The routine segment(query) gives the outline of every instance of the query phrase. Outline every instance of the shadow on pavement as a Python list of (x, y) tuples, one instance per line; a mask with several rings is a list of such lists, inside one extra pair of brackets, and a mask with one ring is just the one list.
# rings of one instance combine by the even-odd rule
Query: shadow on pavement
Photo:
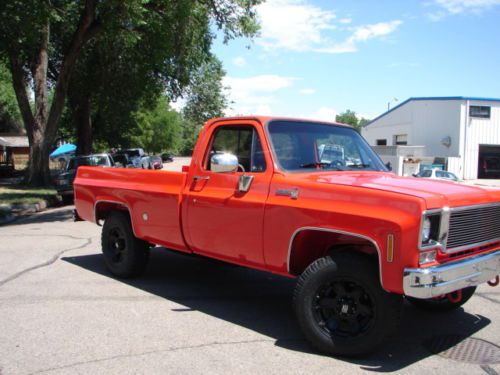
[(28, 216), (24, 216), (19, 218), (13, 222), (7, 225), (10, 227), (18, 225), (47, 223), (66, 221), (73, 221), (73, 212), (74, 206), (70, 206), (65, 206), (64, 208), (58, 209), (53, 210), (53, 209)]
[[(156, 248), (152, 251), (149, 265), (145, 274), (138, 279), (116, 280), (155, 295), (185, 306), (186, 308), (172, 309), (179, 312), (196, 310), (258, 332), (276, 340), (275, 345), (292, 350), (314, 354), (320, 354), (303, 339), (294, 317), (291, 305), (295, 280), (262, 272), (234, 266), (208, 259), (188, 256), (165, 250), (164, 248)], [(431, 355), (421, 343), (437, 335), (448, 334), (458, 334), (469, 337), (490, 324), (490, 320), (484, 317), (470, 314), (461, 309), (449, 313), (433, 314), (420, 311), (405, 303), (400, 331), (376, 353), (357, 359), (341, 359), (357, 365), (362, 369), (377, 372), (391, 372), (400, 370)], [(108, 277), (112, 277), (105, 267), (100, 254), (61, 258), (63, 260), (88, 270)]]

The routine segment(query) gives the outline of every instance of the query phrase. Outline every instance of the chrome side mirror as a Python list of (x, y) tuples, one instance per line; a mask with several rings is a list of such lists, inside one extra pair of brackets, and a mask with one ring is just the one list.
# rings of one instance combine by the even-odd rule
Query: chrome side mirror
[(235, 155), (228, 153), (216, 153), (211, 156), (210, 161), (210, 165), (211, 171), (217, 173), (221, 173), (236, 172), (238, 169), (238, 159)]

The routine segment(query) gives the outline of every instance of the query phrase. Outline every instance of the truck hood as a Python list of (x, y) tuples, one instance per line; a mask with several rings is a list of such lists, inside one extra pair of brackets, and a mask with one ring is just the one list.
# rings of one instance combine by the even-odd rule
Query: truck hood
[(294, 174), (295, 177), (304, 178), (312, 183), (350, 186), (358, 188), (367, 188), (407, 195), (417, 197), (423, 199), (426, 203), (427, 209), (437, 208), (445, 206), (453, 207), (495, 202), (500, 201), (500, 189), (484, 188), (465, 184), (434, 179), (428, 179), (409, 177), (401, 177), (397, 176), (392, 173), (378, 172), (344, 172), (332, 172), (304, 174)]

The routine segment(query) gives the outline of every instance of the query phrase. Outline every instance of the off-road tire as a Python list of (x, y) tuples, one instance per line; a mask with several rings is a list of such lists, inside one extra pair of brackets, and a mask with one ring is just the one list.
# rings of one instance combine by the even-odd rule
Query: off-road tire
[(411, 297), (406, 297), (407, 300), (413, 305), (419, 309), (427, 311), (436, 312), (442, 312), (451, 311), (456, 309), (460, 307), (468, 301), (472, 297), (475, 292), (477, 287), (473, 286), (462, 289), (462, 299), (458, 302), (451, 302), (446, 295), (440, 298), (428, 299), (419, 299)]
[(101, 245), (105, 263), (110, 272), (116, 276), (122, 278), (128, 278), (142, 274), (146, 268), (149, 256), (149, 244), (135, 237), (132, 228), (129, 216), (125, 213), (114, 211), (107, 217), (103, 226), (101, 238)]
[[(396, 331), (399, 323), (403, 296), (384, 291), (380, 283), (377, 262), (364, 255), (355, 253), (340, 253), (317, 259), (302, 274), (299, 278), (294, 293), (294, 309), (300, 326), (305, 336), (311, 344), (324, 353), (343, 356), (354, 356), (373, 351), (390, 335)], [(358, 327), (360, 332), (347, 332), (343, 325)]]

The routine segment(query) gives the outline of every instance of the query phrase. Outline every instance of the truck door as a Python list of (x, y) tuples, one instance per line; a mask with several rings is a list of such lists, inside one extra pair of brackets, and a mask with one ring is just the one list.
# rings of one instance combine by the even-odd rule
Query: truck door
[[(184, 215), (184, 231), (189, 245), (195, 253), (256, 266), (264, 264), (262, 235), (263, 229), (264, 207), (268, 194), (272, 171), (269, 155), (263, 150), (268, 150), (261, 127), (252, 122), (236, 123), (214, 123), (207, 131), (208, 135), (199, 146), (205, 151), (203, 155), (198, 152), (197, 159), (191, 166), (187, 188), (187, 200)], [(238, 159), (239, 167), (237, 171), (227, 172), (214, 172), (217, 168), (212, 166), (213, 154), (234, 154)], [(252, 180), (247, 192), (239, 191), (239, 182), (243, 175), (246, 180)]]

